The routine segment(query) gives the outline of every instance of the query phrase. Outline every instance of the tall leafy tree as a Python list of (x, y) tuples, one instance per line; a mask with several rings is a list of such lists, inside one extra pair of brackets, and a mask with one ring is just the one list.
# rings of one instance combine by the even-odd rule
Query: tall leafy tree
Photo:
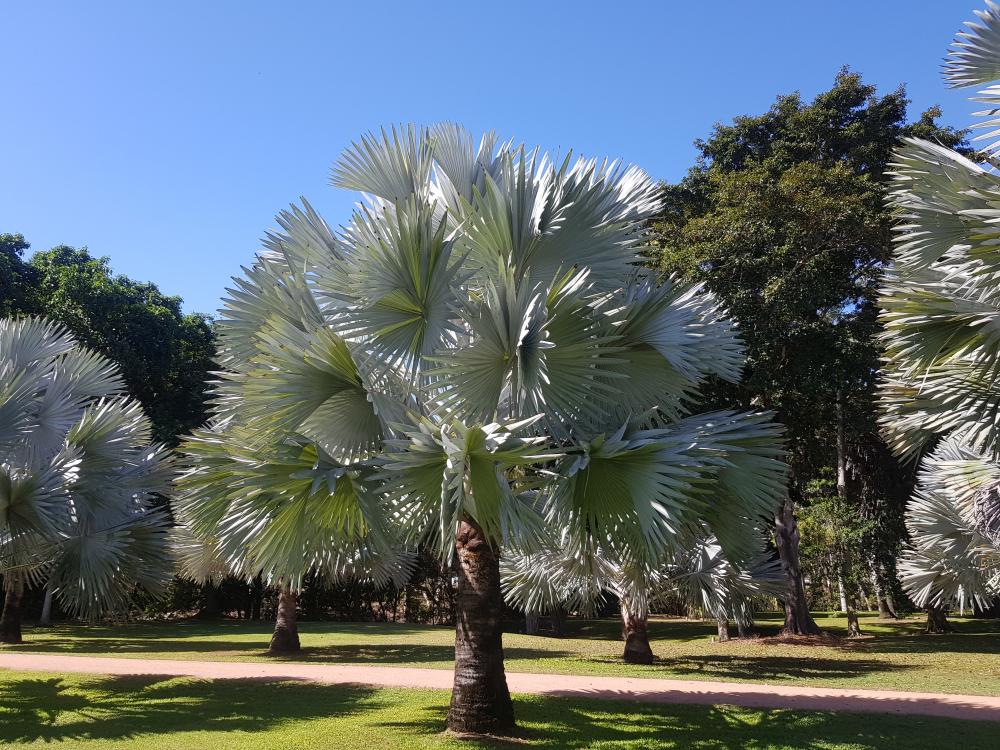
[[(797, 93), (780, 97), (766, 114), (736, 118), (731, 124), (718, 125), (707, 140), (697, 142), (700, 159), (680, 184), (666, 186), (666, 207), (655, 223), (660, 268), (706, 284), (726, 305), (739, 324), (747, 349), (747, 367), (739, 384), (717, 383), (709, 395), (712, 403), (733, 407), (757, 406), (775, 410), (788, 429), (792, 474), (788, 499), (775, 518), (775, 538), (789, 582), (784, 595), (787, 633), (817, 632), (808, 610), (797, 547), (799, 534), (794, 512), (808, 483), (833, 467), (840, 470), (844, 495), (873, 515), (901, 517), (901, 494), (893, 489), (906, 483), (906, 470), (892, 462), (874, 464), (872, 456), (887, 456), (876, 428), (875, 381), (879, 354), (877, 309), (878, 281), (891, 253), (891, 218), (881, 181), (899, 138), (917, 134), (962, 148), (962, 134), (936, 124), (937, 109), (928, 110), (917, 122), (906, 122), (906, 96), (902, 88), (882, 97), (857, 74), (843, 70), (832, 88), (806, 103)], [(901, 523), (887, 523), (873, 527), (871, 563), (883, 581), (889, 579)], [(894, 481), (875, 482), (865, 472), (893, 474)]]
[[(931, 448), (922, 461), (918, 485), (905, 514), (911, 542), (899, 567), (904, 586), (916, 603), (929, 609), (928, 630), (944, 629), (943, 609), (961, 601), (981, 609), (1000, 597), (1000, 297), (1000, 229), (1000, 176), (943, 144), (912, 137), (895, 153), (891, 201), (900, 221), (894, 265), (883, 286), (886, 363), (881, 391), (884, 429), (889, 443), (898, 454), (912, 458)], [(991, 161), (999, 151), (996, 116), (1000, 93), (994, 82), (1000, 77), (1000, 5), (991, 2), (953, 43), (945, 67), (945, 77), (953, 87), (990, 86), (972, 99), (986, 104), (979, 127), (988, 129), (982, 156)]]
[(21, 234), (2, 233), (0, 237), (0, 317), (7, 317), (17, 313), (38, 313), (36, 272), (23, 258), (24, 252), (29, 249), (30, 245)]
[(154, 494), (166, 491), (170, 483), (170, 458), (163, 446), (151, 444), (150, 425), (138, 403), (125, 397), (122, 381), (111, 361), (82, 347), (63, 328), (33, 317), (0, 319), (0, 572), (4, 578), (5, 598), (0, 628), (0, 642), (20, 643), (20, 603), (26, 583), (47, 577), (66, 609), (87, 618), (125, 603), (136, 585), (155, 592), (165, 583), (172, 567), (167, 550), (165, 516), (153, 508)]
[(27, 264), (34, 276), (36, 308), (43, 305), (46, 315), (67, 327), (80, 342), (112, 359), (118, 366), (129, 393), (140, 402), (152, 422), (155, 438), (169, 444), (176, 444), (178, 437), (205, 422), (207, 415), (205, 403), (206, 383), (213, 368), (214, 337), (210, 321), (203, 315), (182, 313), (180, 298), (163, 295), (154, 284), (138, 282), (112, 272), (107, 258), (94, 258), (84, 249), (60, 246), (47, 251), (35, 253)]
[(283, 213), (256, 262), (236, 284), (219, 319), (222, 365), (229, 371), (219, 393), (216, 431), (195, 435), (188, 448), (195, 465), (184, 481), (183, 512), (196, 536), (210, 536), (271, 575), (295, 583), (302, 571), (361, 543), (382, 547), (389, 528), (402, 530), (411, 546), (426, 542), (454, 566), (458, 578), (455, 679), (447, 725), (456, 732), (506, 732), (515, 723), (503, 666), (499, 556), (505, 545), (525, 552), (540, 543), (546, 528), (570, 530), (567, 539), (584, 556), (602, 544), (635, 561), (659, 559), (684, 528), (705, 525), (733, 555), (745, 550), (747, 529), (771, 512), (785, 473), (778, 428), (757, 410), (692, 413), (691, 399), (705, 377), (738, 381), (744, 357), (739, 339), (719, 303), (697, 285), (658, 283), (642, 266), (647, 224), (658, 209), (659, 188), (638, 168), (580, 158), (553, 163), (545, 154), (485, 135), (477, 144), (464, 128), (444, 125), (365, 136), (344, 154), (333, 171), (333, 183), (366, 195), (345, 229), (336, 235), (307, 204)]

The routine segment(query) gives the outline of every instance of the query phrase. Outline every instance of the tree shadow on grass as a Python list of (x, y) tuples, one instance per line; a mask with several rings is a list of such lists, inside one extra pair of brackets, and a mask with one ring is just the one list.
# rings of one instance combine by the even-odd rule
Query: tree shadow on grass
[(912, 666), (875, 659), (837, 659), (809, 657), (759, 656), (734, 655), (696, 655), (656, 660), (654, 667), (662, 667), (673, 675), (723, 680), (752, 682), (813, 679), (849, 679), (877, 673), (886, 673), (910, 670)]
[(36, 741), (55, 742), (73, 739), (102, 740), (126, 739), (144, 735), (193, 731), (261, 731), (282, 723), (328, 716), (351, 714), (380, 706), (375, 688), (351, 685), (325, 685), (281, 679), (275, 680), (204, 681), (156, 675), (148, 676), (104, 677), (68, 681), (62, 677), (17, 678), (0, 681), (0, 740), (21, 743)]
[[(454, 660), (454, 646), (436, 645), (377, 644), (373, 645), (350, 644), (312, 647), (303, 647), (300, 653), (283, 657), (275, 657), (282, 661), (301, 662), (326, 662), (372, 664), (433, 663), (452, 664)], [(506, 660), (524, 659), (563, 658), (576, 655), (567, 651), (513, 647), (504, 647), (504, 655)]]
[[(966, 722), (917, 716), (871, 715), (690, 705), (650, 705), (589, 700), (517, 696), (514, 703), (520, 729), (511, 741), (487, 740), (469, 742), (469, 747), (512, 748), (525, 747), (579, 749), (597, 747), (620, 748), (742, 750), (780, 749), (823, 750), (842, 746), (857, 750), (938, 750), (947, 743), (960, 742), (969, 747), (990, 747), (1000, 731), (1000, 724), (989, 722)], [(418, 736), (439, 732), (445, 725), (446, 707), (427, 706), (416, 720), (384, 723), (385, 728)]]

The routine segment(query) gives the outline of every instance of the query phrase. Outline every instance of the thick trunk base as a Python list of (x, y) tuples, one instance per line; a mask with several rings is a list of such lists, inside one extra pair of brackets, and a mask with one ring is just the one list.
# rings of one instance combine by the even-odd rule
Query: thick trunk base
[(0, 616), (0, 643), (9, 644), (19, 644), (23, 642), (21, 628), (21, 601), (23, 593), (23, 582), (15, 581), (11, 587), (6, 591), (2, 616)]
[(879, 620), (895, 620), (899, 618), (893, 610), (888, 601), (883, 596), (877, 596), (877, 603), (879, 614)]
[(925, 631), (928, 634), (942, 634), (954, 631), (954, 626), (948, 621), (944, 610), (937, 607), (927, 607), (927, 621)]
[(654, 659), (648, 637), (648, 622), (645, 616), (640, 617), (631, 613), (627, 602), (622, 602), (623, 635), (625, 645), (622, 659), (627, 663), (634, 664), (652, 664)]
[(269, 653), (273, 655), (283, 655), (299, 653), (301, 649), (297, 626), (297, 598), (295, 593), (286, 589), (282, 589), (279, 594), (277, 615), (275, 629), (270, 642)]
[(504, 736), (511, 734), (515, 727), (514, 713), (504, 669), (502, 639), (502, 601), (498, 556), (480, 527), (468, 517), (460, 522), (456, 539), (456, 565), (457, 571), (455, 665), (454, 681), (447, 721), (447, 730), (459, 736), (478, 735)]
[(857, 613), (853, 608), (849, 608), (847, 612), (847, 638), (856, 638), (861, 636), (861, 631)]
[(781, 635), (820, 635), (821, 631), (809, 613), (804, 583), (799, 560), (799, 533), (794, 512), (794, 503), (790, 492), (786, 497), (775, 519), (775, 540), (787, 588), (783, 601), (785, 612), (785, 622)]
[(717, 619), (717, 640), (720, 642), (726, 642), (730, 640), (730, 637), (728, 621), (720, 619)]

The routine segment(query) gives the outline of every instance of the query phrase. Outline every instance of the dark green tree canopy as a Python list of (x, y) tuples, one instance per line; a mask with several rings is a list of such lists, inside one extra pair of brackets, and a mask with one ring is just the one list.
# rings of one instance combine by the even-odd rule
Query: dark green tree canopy
[(30, 245), (21, 234), (2, 233), (0, 237), (0, 318), (23, 312), (36, 312), (34, 295), (37, 273), (23, 259), (24, 252), (29, 249)]
[(818, 447), (831, 445), (826, 428), (833, 424), (838, 400), (848, 405), (850, 420), (873, 424), (870, 393), (879, 355), (875, 344), (877, 283), (891, 255), (892, 214), (886, 207), (882, 178), (890, 164), (893, 146), (904, 136), (931, 137), (949, 146), (964, 147), (964, 133), (937, 124), (938, 109), (927, 110), (915, 123), (905, 119), (908, 101), (902, 87), (882, 97), (857, 74), (842, 69), (832, 88), (806, 103), (798, 93), (779, 97), (768, 113), (717, 125), (708, 140), (698, 141), (699, 161), (679, 184), (665, 186), (667, 208), (655, 225), (659, 241), (659, 263), (665, 271), (706, 282), (725, 302), (739, 322), (747, 344), (748, 362), (742, 384), (719, 395), (724, 401), (755, 402), (776, 409), (789, 428), (798, 465), (816, 463)]
[(210, 320), (204, 315), (182, 313), (181, 298), (162, 294), (155, 284), (138, 282), (112, 272), (107, 258), (93, 258), (87, 250), (61, 246), (34, 254), (27, 262), (21, 257), (29, 246), (21, 235), (0, 234), (0, 314), (41, 314), (66, 326), (82, 344), (111, 358), (120, 368), (130, 394), (140, 401), (152, 422), (156, 439), (170, 444), (205, 421), (206, 382), (214, 368), (214, 336)]
[(743, 408), (761, 406), (774, 409), (788, 430), (793, 496), (809, 503), (808, 487), (840, 465), (844, 470), (847, 496), (859, 517), (866, 519), (864, 549), (872, 551), (885, 589), (895, 584), (894, 563), (903, 535), (902, 514), (912, 477), (910, 468), (896, 463), (879, 435), (874, 395), (879, 362), (878, 283), (892, 255), (893, 214), (887, 205), (884, 178), (891, 169), (893, 148), (906, 136), (918, 136), (969, 152), (964, 133), (938, 124), (939, 109), (931, 108), (915, 121), (907, 121), (907, 97), (903, 87), (882, 96), (859, 75), (844, 69), (836, 77), (833, 87), (809, 102), (796, 93), (779, 97), (768, 112), (717, 125), (707, 139), (697, 142), (700, 158), (680, 184), (665, 185), (666, 208), (654, 225), (662, 270), (703, 282), (722, 299), (739, 324), (748, 351), (741, 384), (718, 383), (712, 394), (716, 406)]

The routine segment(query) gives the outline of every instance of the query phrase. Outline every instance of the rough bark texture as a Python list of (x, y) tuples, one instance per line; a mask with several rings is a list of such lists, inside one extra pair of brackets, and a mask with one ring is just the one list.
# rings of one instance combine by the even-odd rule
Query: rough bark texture
[(794, 503), (790, 492), (786, 497), (775, 519), (775, 539), (786, 583), (786, 590), (783, 600), (785, 612), (785, 624), (781, 634), (790, 635), (817, 635), (821, 632), (809, 614), (805, 588), (799, 561), (799, 534), (794, 513)]
[(502, 639), (502, 602), (498, 555), (477, 523), (467, 517), (460, 522), (456, 539), (456, 564), (457, 572), (455, 664), (454, 682), (447, 722), (449, 731), (462, 735), (507, 735), (515, 728), (514, 713), (504, 669)]
[(652, 664), (654, 656), (648, 640), (647, 616), (639, 616), (634, 613), (627, 600), (622, 599), (621, 611), (625, 644), (623, 655), (623, 659), (626, 663), (641, 664)]
[(929, 634), (941, 634), (951, 632), (955, 629), (947, 619), (944, 609), (937, 607), (931, 606), (927, 608), (927, 623), (925, 632)]
[(854, 608), (849, 606), (847, 612), (847, 637), (852, 638), (861, 636), (861, 631), (857, 613)]
[(276, 623), (270, 644), (269, 653), (274, 654), (286, 654), (299, 652), (301, 647), (297, 627), (297, 595), (289, 589), (283, 587), (279, 593)]
[(0, 643), (13, 644), (22, 643), (21, 622), (21, 613), (20, 609), (24, 586), (23, 580), (19, 576), (13, 575), (6, 588), (3, 612), (0, 618)]
[(730, 640), (729, 628), (728, 621), (721, 618), (717, 618), (717, 626), (718, 642), (724, 642)]
[(879, 613), (879, 618), (883, 620), (894, 620), (899, 618), (894, 611), (889, 601), (884, 595), (878, 594), (876, 597), (877, 605)]
[(38, 626), (47, 627), (51, 625), (53, 598), (53, 590), (47, 586), (46, 589), (41, 613)]
[(874, 591), (880, 620), (893, 620), (898, 618), (893, 606), (882, 585), (879, 577), (874, 559), (871, 560), (871, 579)]

